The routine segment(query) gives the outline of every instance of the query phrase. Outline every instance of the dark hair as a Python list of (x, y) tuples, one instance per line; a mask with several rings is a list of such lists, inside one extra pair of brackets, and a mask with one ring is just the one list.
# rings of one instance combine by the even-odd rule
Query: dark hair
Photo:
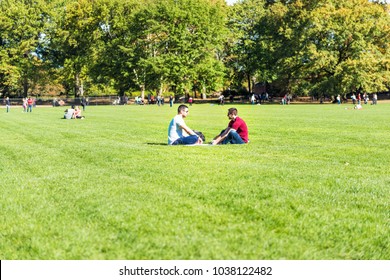
[(228, 111), (229, 116), (230, 114), (237, 115), (238, 111), (236, 108), (229, 108)]
[(185, 105), (183, 104), (179, 106), (178, 109), (178, 113), (182, 112), (180, 111), (187, 109), (185, 108), (189, 108)]

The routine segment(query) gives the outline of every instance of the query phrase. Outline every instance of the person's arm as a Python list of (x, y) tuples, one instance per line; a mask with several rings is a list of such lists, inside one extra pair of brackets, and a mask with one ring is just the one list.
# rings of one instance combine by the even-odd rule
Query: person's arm
[(191, 129), (185, 124), (184, 123), (179, 126), (189, 135), (196, 135), (198, 136), (198, 140), (197, 144), (202, 144), (203, 142), (203, 140)]
[(211, 143), (212, 145), (216, 145), (223, 141), (227, 136), (229, 132), (232, 129), (229, 127), (227, 127), (223, 132), (215, 137)]
[(189, 135), (196, 135), (196, 133), (187, 126), (187, 125), (183, 123), (179, 125), (181, 126), (180, 127)]

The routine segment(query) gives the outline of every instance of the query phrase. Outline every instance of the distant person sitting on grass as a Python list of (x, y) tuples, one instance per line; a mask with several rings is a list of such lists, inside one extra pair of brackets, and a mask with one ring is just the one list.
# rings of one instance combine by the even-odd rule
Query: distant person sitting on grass
[(238, 112), (236, 108), (230, 108), (227, 115), (230, 121), (227, 128), (222, 131), (219, 135), (217, 135), (211, 143), (212, 145), (223, 144), (243, 144), (248, 143), (248, 129), (246, 124), (244, 120), (237, 116)]
[(202, 144), (202, 139), (191, 129), (185, 124), (184, 120), (187, 116), (189, 112), (187, 105), (180, 105), (178, 108), (178, 113), (171, 121), (168, 128), (168, 145), (187, 145)]
[(73, 104), (71, 107), (71, 108), (65, 110), (64, 119), (70, 119), (74, 118), (74, 116), (75, 108)]
[(74, 118), (77, 119), (84, 119), (85, 117), (81, 115), (81, 108), (80, 110), (79, 106), (76, 106), (74, 110)]

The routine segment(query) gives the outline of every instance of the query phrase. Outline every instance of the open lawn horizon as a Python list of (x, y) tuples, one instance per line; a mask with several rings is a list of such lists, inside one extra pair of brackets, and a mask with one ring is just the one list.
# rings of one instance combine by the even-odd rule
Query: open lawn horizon
[[(235, 104), (239, 114), (248, 124), (250, 143), (246, 145), (198, 146), (187, 147), (166, 145), (168, 124), (177, 111), (178, 103), (172, 108), (166, 106), (88, 106), (83, 120), (62, 120), (64, 107), (35, 107), (32, 113), (22, 113), (20, 107), (12, 106), (10, 114), (0, 110), (0, 188), (1, 198), (0, 259), (271, 259), (369, 259), (389, 260), (390, 256), (390, 148), (390, 104), (368, 105), (362, 110), (349, 110), (353, 105), (266, 105), (258, 106)], [(203, 132), (208, 142), (228, 124), (226, 113), (230, 105), (195, 104), (189, 108), (190, 112), (186, 122), (189, 127)]]

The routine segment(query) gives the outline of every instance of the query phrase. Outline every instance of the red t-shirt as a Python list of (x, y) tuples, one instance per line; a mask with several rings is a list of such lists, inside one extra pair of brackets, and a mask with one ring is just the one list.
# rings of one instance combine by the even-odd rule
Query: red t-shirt
[(246, 123), (241, 118), (237, 117), (233, 120), (230, 121), (228, 126), (236, 130), (237, 132), (246, 144), (248, 141), (248, 129)]

